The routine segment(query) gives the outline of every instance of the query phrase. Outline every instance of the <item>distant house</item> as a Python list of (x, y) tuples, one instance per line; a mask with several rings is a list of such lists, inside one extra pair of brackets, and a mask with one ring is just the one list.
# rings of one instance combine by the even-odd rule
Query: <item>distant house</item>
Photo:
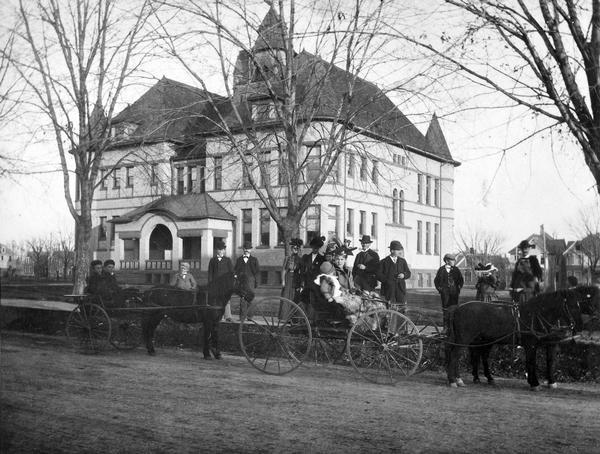
[[(249, 125), (264, 134), (272, 134), (278, 127), (272, 102), (263, 96), (247, 54), (240, 52), (235, 66), (233, 95), (230, 99), (164, 77), (113, 120), (114, 147), (104, 154), (100, 172), (102, 181), (93, 201), (94, 258), (112, 258), (132, 283), (136, 275), (146, 282), (164, 282), (181, 260), (190, 261), (194, 275), (203, 277), (217, 241), (225, 241), (229, 256), (238, 255), (245, 240), (253, 244), (263, 272), (259, 283), (279, 284), (284, 252), (282, 240), (276, 225), (247, 181), (247, 170), (215, 124), (224, 118), (231, 133), (240, 136)], [(362, 235), (370, 235), (380, 255), (387, 255), (390, 240), (402, 241), (413, 274), (409, 286), (430, 288), (444, 252), (453, 244), (454, 210), (454, 168), (461, 164), (453, 159), (437, 117), (433, 115), (426, 134), (421, 133), (376, 85), (360, 78), (356, 82), (353, 101), (364, 107), (352, 126), (362, 147), (345, 150), (300, 223), (300, 234), (306, 245), (316, 234), (350, 239), (356, 246)], [(314, 100), (299, 89), (297, 101), (322, 105), (319, 116), (311, 119), (311, 138), (303, 145), (303, 150), (319, 148), (318, 126), (337, 119), (329, 106), (343, 94), (343, 81), (349, 74), (334, 66), (324, 84), (326, 96)], [(285, 26), (272, 6), (263, 21), (252, 52), (275, 74), (279, 68), (272, 55), (281, 51), (281, 33), (271, 31)], [(303, 51), (296, 54), (300, 88), (315, 86), (315, 78), (328, 63), (313, 54)], [(278, 183), (277, 190), (281, 195), (281, 210), (286, 210), (285, 176), (278, 164), (280, 151), (276, 143), (266, 140), (263, 155), (265, 162), (272, 163), (271, 171), (261, 177)], [(321, 166), (317, 149), (317, 159), (307, 165), (305, 180), (311, 179), (311, 170)], [(231, 113), (234, 102), (245, 116), (239, 119)]]
[(0, 244), (0, 276), (3, 278), (12, 278), (20, 276), (33, 276), (33, 266), (30, 259), (27, 255), (25, 250), (16, 245), (11, 246), (4, 244)]

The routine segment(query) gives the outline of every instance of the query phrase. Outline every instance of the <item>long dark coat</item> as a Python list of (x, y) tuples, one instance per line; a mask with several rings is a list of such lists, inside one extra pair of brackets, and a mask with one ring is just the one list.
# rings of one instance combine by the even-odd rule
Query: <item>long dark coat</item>
[[(379, 256), (374, 250), (369, 249), (366, 251), (362, 251), (358, 253), (355, 259), (352, 271), (353, 278), (356, 286), (366, 290), (372, 290), (376, 287), (377, 281), (377, 274), (380, 260)], [(361, 264), (367, 266), (363, 271), (356, 266)]]
[[(404, 303), (406, 298), (406, 284), (405, 280), (411, 278), (411, 272), (405, 259), (401, 257), (397, 257), (395, 265), (389, 255), (387, 257), (380, 261), (377, 274), (377, 278), (381, 283), (381, 295), (391, 303)], [(397, 274), (404, 273), (404, 278), (398, 278)]]
[(243, 256), (239, 256), (234, 267), (234, 272), (239, 275), (243, 274), (247, 276), (248, 280), (248, 284), (252, 289), (257, 287), (258, 276), (260, 269), (258, 259), (250, 254), (246, 263)]
[(234, 271), (232, 262), (229, 257), (224, 257), (219, 261), (217, 257), (214, 257), (210, 259), (208, 267), (208, 283), (213, 282), (217, 278), (222, 275), (228, 273), (233, 273)]

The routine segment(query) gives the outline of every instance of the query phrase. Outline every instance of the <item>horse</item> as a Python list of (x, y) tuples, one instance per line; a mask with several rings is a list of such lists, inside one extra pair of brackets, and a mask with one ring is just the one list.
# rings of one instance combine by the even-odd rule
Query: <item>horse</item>
[[(221, 355), (218, 341), (218, 329), (219, 323), (223, 316), (225, 307), (234, 292), (249, 302), (253, 300), (254, 294), (245, 275), (238, 276), (233, 273), (225, 273), (207, 285), (198, 287), (196, 293), (167, 286), (158, 286), (144, 292), (144, 304), (148, 306), (158, 308), (144, 314), (142, 320), (142, 335), (149, 355), (155, 355), (153, 340), (155, 330), (165, 315), (176, 321), (186, 323), (203, 323), (203, 351), (204, 359), (211, 359), (211, 351), (215, 359), (221, 359)], [(177, 306), (191, 306), (178, 309), (168, 309)], [(165, 307), (164, 311), (159, 309)]]
[[(596, 320), (600, 315), (600, 293), (597, 287), (588, 287), (575, 290), (560, 290), (555, 292), (543, 293), (516, 305), (509, 303), (488, 303), (473, 301), (459, 305), (450, 313), (450, 325), (447, 348), (447, 375), (450, 386), (457, 386), (458, 376), (458, 362), (461, 348), (467, 346), (486, 347), (488, 353), (494, 343), (521, 344), (525, 348), (527, 380), (532, 390), (539, 389), (536, 366), (537, 347), (541, 346), (546, 347), (547, 375), (549, 387), (555, 388), (554, 367), (559, 342), (573, 333), (583, 330), (583, 322), (582, 313)], [(489, 372), (489, 367), (484, 361), (484, 370), (489, 382), (493, 384), (493, 378)], [(474, 365), (474, 382), (478, 378), (476, 374), (476, 365)]]

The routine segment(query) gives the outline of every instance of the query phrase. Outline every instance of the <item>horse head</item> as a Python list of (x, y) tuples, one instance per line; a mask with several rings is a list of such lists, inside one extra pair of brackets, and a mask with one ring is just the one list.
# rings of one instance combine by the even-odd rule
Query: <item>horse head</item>
[(570, 327), (576, 331), (581, 331), (583, 327), (582, 312), (576, 293), (569, 290), (559, 290), (559, 291), (543, 293), (520, 303), (520, 320), (523, 328), (538, 336), (543, 336), (549, 333), (554, 332), (559, 333), (566, 328)]
[(577, 299), (581, 312), (585, 317), (584, 325), (592, 323), (595, 325), (600, 324), (600, 289), (595, 286), (580, 286), (573, 289), (574, 293), (577, 295)]

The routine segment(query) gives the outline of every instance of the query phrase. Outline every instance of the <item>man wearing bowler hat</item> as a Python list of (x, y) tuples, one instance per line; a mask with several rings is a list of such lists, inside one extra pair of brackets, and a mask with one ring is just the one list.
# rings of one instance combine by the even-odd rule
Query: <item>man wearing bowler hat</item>
[(403, 245), (398, 241), (392, 240), (389, 247), (391, 253), (379, 262), (377, 278), (381, 283), (381, 295), (391, 304), (404, 304), (406, 299), (406, 284), (405, 280), (410, 278), (411, 274), (407, 262), (402, 256), (404, 252)]
[(372, 242), (370, 235), (363, 235), (360, 240), (362, 251), (357, 254), (352, 271), (355, 287), (362, 290), (371, 291), (377, 286), (377, 273), (380, 259), (378, 254), (374, 251), (370, 249)]
[[(208, 266), (208, 283), (212, 282), (222, 275), (228, 273), (233, 273), (233, 265), (230, 258), (225, 256), (226, 244), (220, 239), (215, 246), (216, 250), (216, 255), (210, 259)], [(230, 302), (225, 306), (224, 317), (227, 321), (231, 322), (232, 318)]]
[(448, 309), (452, 306), (456, 307), (458, 304), (460, 292), (464, 284), (464, 280), (461, 272), (455, 265), (455, 256), (451, 254), (446, 254), (443, 258), (444, 264), (438, 270), (434, 280), (434, 284), (439, 293), (440, 293), (443, 313), (443, 319), (444, 331), (447, 332), (449, 325), (449, 313)]
[[(244, 275), (247, 277), (249, 288), (256, 288), (257, 286), (258, 275), (260, 270), (259, 267), (259, 263), (257, 258), (251, 255), (252, 246), (250, 242), (245, 242), (243, 246), (243, 255), (237, 258), (234, 268), (235, 274), (239, 276)], [(240, 299), (240, 317), (246, 312), (247, 306), (247, 301), (243, 298)]]

